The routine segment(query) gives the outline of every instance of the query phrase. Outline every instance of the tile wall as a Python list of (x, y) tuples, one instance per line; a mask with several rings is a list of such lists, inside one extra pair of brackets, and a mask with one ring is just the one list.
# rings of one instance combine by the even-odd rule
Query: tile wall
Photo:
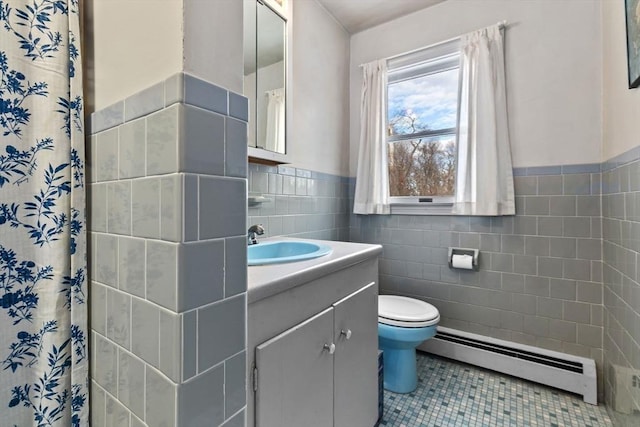
[[(640, 147), (602, 164), (523, 168), (514, 169), (518, 215), (504, 218), (400, 215), (366, 217), (350, 214), (355, 180), (348, 179), (348, 201), (344, 201), (345, 178), (326, 176), (329, 181), (341, 184), (331, 194), (327, 183), (307, 185), (307, 194), (296, 194), (296, 178), (303, 177), (310, 181), (321, 175), (288, 167), (249, 166), (249, 191), (266, 195), (271, 203), (249, 209), (249, 224), (265, 223), (269, 235), (289, 235), (344, 240), (343, 224), (349, 223), (351, 241), (383, 244), (384, 250), (380, 263), (382, 292), (414, 296), (431, 302), (440, 309), (445, 326), (595, 359), (598, 366), (600, 398), (604, 392), (618, 425), (637, 425), (640, 406), (640, 228)], [(481, 249), (481, 269), (478, 273), (450, 270), (445, 260), (448, 246), (472, 247)], [(335, 229), (328, 220), (322, 230), (311, 230), (308, 217), (321, 214), (311, 204), (340, 206), (334, 217)], [(287, 190), (280, 182), (288, 179)]]
[[(352, 199), (345, 200), (345, 194), (353, 194), (354, 179), (328, 177), (335, 182), (340, 182), (340, 192), (333, 193), (338, 200), (325, 192), (296, 194), (296, 181), (303, 174), (313, 178), (316, 173), (287, 167), (249, 166), (249, 192), (264, 195), (271, 200), (261, 206), (249, 208), (248, 224), (264, 223), (270, 236), (285, 235), (344, 240), (342, 227), (331, 228), (328, 219), (324, 230), (314, 230), (309, 219), (320, 216), (318, 206), (346, 206), (333, 217), (337, 224), (349, 223), (351, 241), (382, 244), (384, 249), (379, 263), (382, 292), (414, 296), (431, 302), (440, 309), (444, 326), (596, 359), (601, 375), (603, 358), (602, 252), (601, 177), (599, 164), (551, 167), (519, 168), (514, 171), (518, 216), (508, 217), (412, 216), (408, 215), (366, 216), (350, 214)], [(450, 270), (447, 263), (447, 249), (450, 245), (481, 249), (481, 267), (479, 272)], [(289, 181), (288, 188), (281, 184), (281, 178)]]
[[(93, 425), (163, 426), (183, 425), (187, 414), (228, 426), (244, 424), (246, 285), (245, 234), (248, 224), (263, 223), (269, 236), (288, 236), (379, 243), (385, 248), (380, 263), (381, 290), (428, 300), (439, 308), (445, 326), (596, 359), (601, 377), (604, 361), (606, 399), (620, 414), (640, 406), (634, 387), (640, 368), (640, 193), (640, 152), (605, 164), (515, 169), (517, 216), (500, 218), (439, 216), (358, 216), (350, 214), (354, 180), (286, 166), (246, 165), (246, 99), (186, 75), (178, 75), (93, 115), (91, 141), (92, 345)], [(450, 245), (481, 249), (481, 267), (478, 273), (448, 269), (445, 252)], [(266, 202), (245, 208), (246, 185), (250, 195), (265, 196)]]
[(209, 425), (244, 426), (246, 338), (246, 144), (247, 98), (184, 74), (178, 74), (91, 116), (90, 142), (91, 183), (90, 190), (92, 377), (92, 426), (148, 427)]
[(637, 149), (622, 158), (617, 158), (603, 165), (602, 211), (603, 215), (603, 272), (605, 317), (604, 322), (605, 387), (606, 400), (612, 411), (612, 416), (620, 426), (635, 426), (640, 424), (640, 217), (640, 156)]
[(247, 226), (254, 224), (263, 224), (266, 231), (263, 237), (276, 236), (284, 236), (349, 241), (349, 216), (350, 208), (348, 195), (349, 187), (348, 178), (305, 170), (283, 165), (277, 167), (249, 163), (249, 196), (263, 196), (268, 200), (260, 205), (250, 206), (248, 211)]
[[(351, 241), (381, 243), (384, 248), (380, 263), (380, 283), (382, 292), (413, 296), (430, 302), (440, 310), (441, 325), (483, 335), (536, 346), (595, 359), (601, 371), (603, 359), (602, 348), (603, 313), (602, 298), (602, 220), (600, 216), (600, 165), (578, 165), (563, 167), (515, 169), (516, 217), (410, 216), (351, 216)], [(447, 250), (450, 246), (480, 249), (480, 272), (449, 269), (447, 263)]]

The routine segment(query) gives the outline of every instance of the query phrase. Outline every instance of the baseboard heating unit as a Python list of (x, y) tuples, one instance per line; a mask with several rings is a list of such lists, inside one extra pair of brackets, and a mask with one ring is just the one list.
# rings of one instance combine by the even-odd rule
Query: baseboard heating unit
[(596, 369), (594, 360), (540, 348), (492, 338), (443, 327), (438, 327), (437, 335), (418, 346), (419, 350), (466, 363), (582, 395), (585, 402), (597, 405), (597, 388)]

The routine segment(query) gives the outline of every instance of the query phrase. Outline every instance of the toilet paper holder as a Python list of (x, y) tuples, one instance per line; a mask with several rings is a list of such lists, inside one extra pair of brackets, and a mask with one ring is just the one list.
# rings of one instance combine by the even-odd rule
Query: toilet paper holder
[(479, 271), (479, 250), (470, 248), (460, 248), (448, 247), (448, 262), (449, 268), (455, 268), (452, 263), (453, 255), (467, 255), (472, 256), (472, 266), (474, 271)]

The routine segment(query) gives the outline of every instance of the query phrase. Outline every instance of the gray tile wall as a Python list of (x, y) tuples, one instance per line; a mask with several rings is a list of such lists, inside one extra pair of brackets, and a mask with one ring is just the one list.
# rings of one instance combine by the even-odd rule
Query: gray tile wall
[[(287, 235), (312, 238), (345, 240), (344, 224), (349, 224), (349, 240), (383, 244), (384, 252), (380, 263), (382, 292), (413, 296), (430, 301), (441, 310), (443, 325), (485, 335), (591, 358), (597, 361), (600, 395), (604, 389), (610, 406), (624, 410), (640, 403), (640, 393), (633, 393), (633, 374), (640, 378), (640, 267), (640, 162), (630, 160), (640, 158), (640, 151), (635, 149), (627, 155), (603, 164), (524, 168), (514, 170), (516, 190), (517, 216), (501, 218), (440, 216), (358, 216), (350, 214), (355, 181), (285, 166), (249, 165), (249, 193), (267, 197), (270, 201), (260, 206), (249, 207), (247, 224), (264, 223), (268, 236)], [(477, 273), (448, 269), (445, 250), (450, 246), (473, 247), (481, 250), (481, 269)], [(621, 414), (634, 426), (638, 416)], [(306, 180), (306, 194), (302, 193), (303, 184), (295, 184), (301, 178)]]
[(605, 316), (604, 321), (605, 389), (606, 400), (618, 425), (625, 426), (638, 425), (640, 421), (640, 270), (639, 265), (640, 251), (640, 166), (638, 147), (625, 155), (623, 159), (628, 161), (631, 154), (635, 160), (624, 164), (616, 159), (604, 164), (602, 199), (603, 223), (603, 271)]
[[(595, 359), (601, 372), (603, 315), (602, 298), (602, 220), (600, 214), (600, 177), (598, 165), (585, 165), (565, 173), (559, 168), (535, 168), (531, 170), (516, 170), (515, 181), (517, 216), (508, 217), (413, 216), (401, 215), (379, 216), (351, 215), (351, 241), (379, 243), (384, 247), (380, 263), (380, 292), (411, 296), (428, 301), (440, 309), (441, 325), (497, 338), (541, 347)], [(449, 246), (480, 249), (480, 271), (476, 272), (448, 268), (446, 251)]]
[[(91, 298), (92, 352), (92, 425), (145, 426), (180, 425), (201, 417), (216, 424), (244, 425), (244, 377), (246, 286), (245, 231), (248, 224), (264, 223), (268, 234), (381, 243), (385, 247), (381, 262), (381, 288), (384, 292), (410, 295), (430, 301), (441, 310), (443, 325), (596, 359), (601, 374), (604, 361), (606, 401), (631, 425), (637, 420), (640, 363), (640, 223), (640, 163), (634, 154), (600, 165), (531, 168), (515, 170), (517, 216), (500, 218), (437, 216), (350, 216), (352, 180), (285, 166), (249, 165), (249, 192), (270, 200), (246, 211), (246, 99), (187, 75), (178, 75), (91, 116), (90, 144)], [(446, 248), (453, 245), (481, 249), (480, 272), (450, 270), (446, 264)]]
[[(575, 165), (551, 167), (522, 168), (514, 170), (516, 191), (517, 215), (513, 217), (410, 216), (405, 215), (361, 216), (350, 214), (352, 199), (345, 200), (345, 194), (353, 195), (354, 181), (285, 166), (277, 167), (249, 164), (249, 194), (266, 196), (269, 202), (249, 208), (248, 224), (263, 223), (269, 235), (287, 235), (314, 238), (346, 240), (342, 224), (349, 223), (349, 241), (383, 244), (384, 251), (380, 261), (381, 291), (412, 296), (429, 301), (440, 309), (442, 325), (480, 334), (592, 358), (597, 361), (600, 385), (602, 385), (603, 347), (602, 341), (604, 318), (602, 280), (603, 271), (602, 252), (601, 183), (600, 165)], [(449, 245), (481, 249), (481, 267), (479, 272), (452, 270), (447, 265), (446, 255)], [(334, 227), (327, 213), (332, 205), (341, 207), (332, 215)], [(307, 181), (307, 194), (301, 192), (300, 178)]]
[(263, 224), (266, 231), (264, 237), (275, 236), (284, 236), (347, 241), (349, 237), (349, 216), (350, 208), (348, 196), (349, 182), (347, 178), (300, 169), (289, 166), (268, 166), (249, 163), (249, 196), (263, 196), (268, 200), (260, 205), (249, 206), (247, 222), (247, 226), (254, 224)]
[(131, 426), (242, 425), (245, 416), (246, 278), (245, 218), (246, 214), (246, 138), (247, 98), (184, 74), (178, 74), (92, 116), (90, 139), (90, 226), (91, 232), (92, 426)]

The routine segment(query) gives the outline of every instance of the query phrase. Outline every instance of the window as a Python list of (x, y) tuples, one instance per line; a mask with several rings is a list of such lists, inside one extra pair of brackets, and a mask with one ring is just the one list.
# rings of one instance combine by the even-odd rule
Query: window
[(392, 205), (413, 204), (452, 204), (455, 186), (457, 112), (458, 108), (459, 64), (458, 42), (452, 42), (390, 60), (388, 66), (387, 107), (389, 188)]

